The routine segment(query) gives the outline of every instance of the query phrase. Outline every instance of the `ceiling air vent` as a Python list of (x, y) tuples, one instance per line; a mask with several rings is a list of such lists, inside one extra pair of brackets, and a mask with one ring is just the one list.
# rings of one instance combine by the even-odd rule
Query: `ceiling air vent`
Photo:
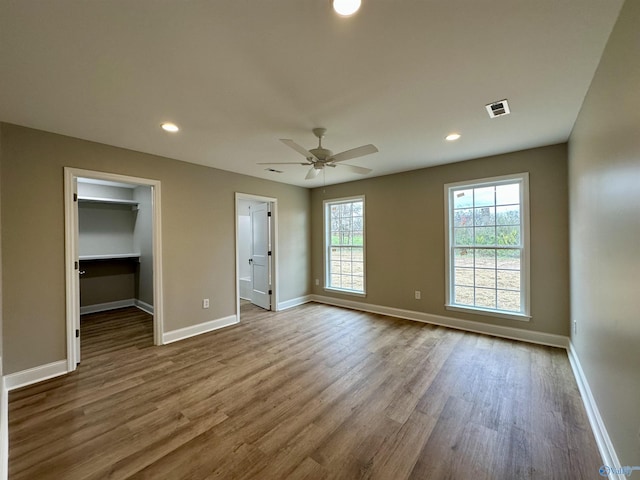
[(493, 102), (485, 106), (490, 117), (490, 118), (494, 118), (510, 114), (510, 110), (507, 99)]

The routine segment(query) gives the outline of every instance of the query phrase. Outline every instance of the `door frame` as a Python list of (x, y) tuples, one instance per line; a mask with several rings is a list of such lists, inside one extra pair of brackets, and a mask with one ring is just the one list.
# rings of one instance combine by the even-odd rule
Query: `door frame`
[(239, 224), (238, 220), (239, 206), (239, 202), (243, 200), (248, 201), (254, 201), (270, 203), (272, 216), (271, 232), (272, 254), (271, 258), (273, 275), (272, 278), (272, 292), (271, 311), (278, 311), (278, 301), (279, 297), (278, 280), (278, 207), (278, 203), (277, 198), (261, 196), (247, 193), (235, 192), (235, 215), (234, 219), (235, 227), (235, 277), (236, 299), (236, 317), (240, 322), (240, 276), (239, 253)]
[(76, 318), (79, 318), (80, 300), (77, 294), (79, 282), (78, 270), (74, 269), (74, 264), (78, 259), (78, 213), (77, 202), (74, 202), (74, 185), (78, 178), (85, 178), (133, 184), (151, 187), (152, 198), (153, 287), (154, 297), (153, 330), (154, 345), (163, 345), (163, 313), (162, 258), (161, 213), (161, 181), (111, 173), (68, 167), (64, 167), (65, 238), (66, 337), (67, 341), (67, 369), (69, 373), (77, 368), (75, 341)]

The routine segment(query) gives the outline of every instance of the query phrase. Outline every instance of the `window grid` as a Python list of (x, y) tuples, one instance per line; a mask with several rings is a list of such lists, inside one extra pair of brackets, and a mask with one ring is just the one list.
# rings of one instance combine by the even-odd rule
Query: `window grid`
[[(497, 182), (493, 184), (469, 185), (449, 189), (450, 214), (450, 258), (452, 262), (451, 274), (450, 305), (486, 309), (498, 312), (523, 313), (524, 309), (522, 276), (524, 261), (522, 195), (522, 183), (520, 179), (509, 182)], [(466, 195), (467, 199), (456, 201)], [(506, 202), (505, 197), (512, 197)]]
[(361, 293), (365, 292), (364, 275), (364, 201), (361, 197), (357, 199), (326, 202), (326, 238), (327, 251), (326, 264), (326, 287), (350, 292)]

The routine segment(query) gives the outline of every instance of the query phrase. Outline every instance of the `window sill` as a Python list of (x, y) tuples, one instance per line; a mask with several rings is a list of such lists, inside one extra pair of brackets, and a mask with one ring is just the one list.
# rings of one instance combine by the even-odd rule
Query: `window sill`
[(323, 290), (327, 292), (337, 293), (347, 295), (363, 298), (367, 297), (366, 296), (366, 293), (357, 292), (357, 291), (346, 290), (334, 288), (327, 287), (323, 287)]
[(528, 315), (516, 313), (510, 313), (490, 310), (472, 307), (464, 307), (456, 305), (452, 305), (446, 304), (445, 307), (447, 310), (489, 316), (508, 319), (513, 320), (529, 322), (532, 317)]

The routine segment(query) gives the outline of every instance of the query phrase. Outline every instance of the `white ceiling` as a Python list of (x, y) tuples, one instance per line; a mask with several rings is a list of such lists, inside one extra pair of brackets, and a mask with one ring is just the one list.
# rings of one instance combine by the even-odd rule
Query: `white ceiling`
[[(278, 167), (282, 174), (268, 172), (256, 162), (293, 162), (305, 160), (277, 140), (289, 137), (308, 149), (317, 146), (310, 129), (320, 126), (329, 129), (323, 145), (337, 152), (373, 142), (381, 152), (347, 163), (374, 168), (374, 176), (567, 141), (623, 0), (363, 0), (362, 10), (353, 18), (336, 17), (327, 0), (0, 0), (0, 121), (22, 125), (306, 187), (321, 185), (324, 179), (304, 180), (307, 169), (296, 165)], [(513, 114), (489, 120), (484, 104), (508, 97)], [(326, 185), (362, 178), (337, 167), (326, 172)], [(170, 135), (158, 127), (163, 121), (174, 121), (182, 130)], [(454, 130), (463, 134), (458, 142), (445, 142), (443, 137)]]

